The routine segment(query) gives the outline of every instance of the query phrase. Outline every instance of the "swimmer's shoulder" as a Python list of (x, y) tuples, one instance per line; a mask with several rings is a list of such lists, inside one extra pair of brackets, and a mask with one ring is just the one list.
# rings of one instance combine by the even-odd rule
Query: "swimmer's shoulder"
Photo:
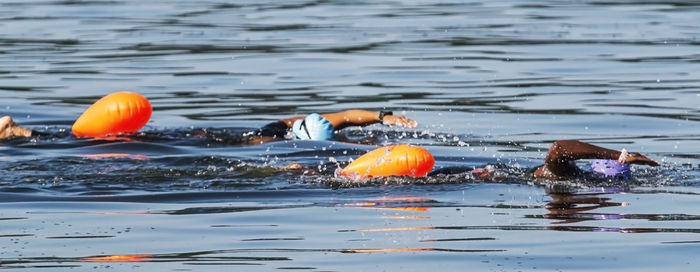
[(448, 167), (444, 167), (437, 169), (433, 170), (427, 174), (429, 176), (453, 175), (464, 174), (469, 173), (475, 169), (474, 167), (462, 166), (450, 166)]

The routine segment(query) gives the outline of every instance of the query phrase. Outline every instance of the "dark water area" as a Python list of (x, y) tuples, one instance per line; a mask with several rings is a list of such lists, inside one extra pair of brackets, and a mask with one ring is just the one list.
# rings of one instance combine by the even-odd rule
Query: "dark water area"
[[(700, 110), (700, 93), (698, 1), (142, 1), (0, 1), (0, 115), (11, 115), (17, 123), (39, 132), (38, 136), (0, 141), (0, 269), (23, 271), (149, 270), (154, 271), (429, 271), (697, 271), (700, 240)], [(541, 163), (550, 145), (558, 139), (578, 139), (611, 148), (641, 152), (661, 163), (660, 167), (632, 166), (634, 179), (628, 182), (572, 180), (532, 181), (521, 174)], [(351, 109), (390, 110), (419, 121), (417, 129), (377, 126), (342, 129), (343, 141), (279, 141), (258, 145), (243, 141), (244, 134), (286, 116)], [(394, 142), (426, 147), (436, 158), (436, 168), (494, 166), (500, 175), (481, 179), (468, 176), (415, 178), (387, 178), (358, 183), (334, 176), (335, 170), (368, 151)], [(95, 99), (119, 90), (137, 91), (147, 97), (155, 108), (150, 122), (136, 135), (107, 139), (75, 138), (70, 131), (72, 123)], [(302, 164), (306, 170), (285, 170), (292, 163)]]

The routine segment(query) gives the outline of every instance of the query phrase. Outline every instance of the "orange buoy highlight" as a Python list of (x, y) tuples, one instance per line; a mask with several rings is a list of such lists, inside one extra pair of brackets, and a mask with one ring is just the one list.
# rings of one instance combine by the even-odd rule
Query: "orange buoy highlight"
[(152, 107), (149, 101), (143, 96), (137, 93), (131, 92), (115, 92), (100, 99), (93, 104), (77, 119), (73, 125), (72, 130), (75, 136), (80, 137), (100, 137), (122, 133), (135, 133), (148, 122), (152, 113)]
[(360, 179), (376, 177), (399, 176), (420, 177), (426, 176), (432, 169), (435, 162), (431, 153), (424, 148), (402, 144), (398, 144), (379, 148), (362, 155), (340, 171), (341, 175), (356, 179)]
[(131, 254), (127, 255), (119, 255), (99, 256), (82, 258), (81, 261), (86, 262), (147, 262), (152, 260), (153, 256), (152, 254)]
[(126, 158), (136, 160), (146, 160), (150, 158), (146, 155), (135, 154), (121, 153), (98, 153), (100, 154), (95, 154), (79, 155), (79, 157), (81, 157), (91, 159), (103, 159), (122, 158)]

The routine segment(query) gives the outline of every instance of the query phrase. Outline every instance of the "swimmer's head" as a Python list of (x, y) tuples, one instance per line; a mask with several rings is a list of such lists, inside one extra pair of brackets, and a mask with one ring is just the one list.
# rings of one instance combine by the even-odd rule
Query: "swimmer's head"
[(333, 137), (334, 133), (334, 128), (330, 122), (318, 114), (312, 113), (307, 116), (303, 119), (297, 120), (293, 123), (292, 130), (293, 133), (297, 139), (308, 140), (329, 140)]
[(591, 166), (591, 170), (596, 173), (606, 178), (610, 178), (626, 180), (631, 178), (631, 173), (629, 164), (621, 163), (615, 160), (609, 160), (597, 159), (599, 160), (594, 160)]

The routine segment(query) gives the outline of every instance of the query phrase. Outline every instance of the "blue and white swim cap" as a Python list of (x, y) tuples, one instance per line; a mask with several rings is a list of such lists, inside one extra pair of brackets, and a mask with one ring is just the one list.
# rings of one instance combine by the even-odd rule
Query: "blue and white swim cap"
[(626, 180), (631, 178), (630, 164), (621, 163), (616, 160), (612, 160), (598, 159), (599, 160), (594, 160), (591, 166), (591, 170), (595, 173), (599, 174), (606, 178), (614, 178)]
[(303, 120), (297, 120), (293, 123), (292, 130), (293, 133), (297, 139), (308, 140), (330, 140), (334, 135), (334, 128), (331, 123), (320, 115), (315, 113), (307, 115)]

